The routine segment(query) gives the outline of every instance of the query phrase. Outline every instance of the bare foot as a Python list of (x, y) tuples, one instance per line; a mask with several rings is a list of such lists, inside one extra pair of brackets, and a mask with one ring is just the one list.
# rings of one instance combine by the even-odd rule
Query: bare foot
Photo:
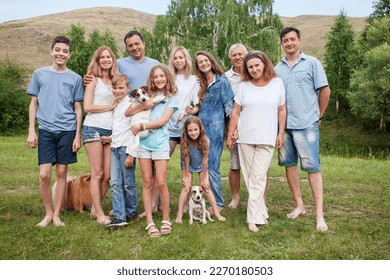
[(218, 221), (222, 222), (226, 221), (226, 218), (221, 215), (218, 213), (219, 214), (214, 216), (218, 219)]
[[(214, 209), (213, 211), (212, 207), (209, 207), (208, 210), (210, 214), (211, 215), (215, 216)], [(219, 213), (218, 214), (225, 209), (222, 207), (217, 206), (218, 211)]]
[(59, 217), (53, 217), (53, 224), (56, 226), (65, 226), (65, 224), (61, 221)]
[(182, 214), (181, 216), (179, 215), (178, 214), (175, 220), (175, 223), (180, 224), (182, 224), (183, 223), (182, 218)]
[(305, 215), (306, 213), (305, 209), (303, 209), (295, 208), (291, 213), (287, 214), (287, 218), (291, 219), (295, 219), (301, 215)]
[(257, 224), (252, 223), (248, 223), (248, 227), (249, 231), (254, 232), (259, 232), (259, 228), (255, 225)]
[(43, 220), (36, 225), (36, 226), (41, 227), (42, 227), (42, 228), (47, 226), (52, 220), (53, 216), (52, 218), (52, 215), (46, 215)]
[(232, 200), (228, 206), (228, 208), (233, 209), (237, 209), (239, 205), (239, 199), (232, 199)]
[(91, 208), (90, 213), (90, 217), (94, 219), (95, 218), (97, 217), (96, 211), (94, 205), (92, 205)]
[(328, 227), (323, 217), (319, 218), (317, 218), (316, 223), (316, 227), (318, 231), (323, 232), (327, 231), (328, 229)]
[(107, 224), (111, 223), (111, 221), (109, 217), (104, 215), (105, 216), (97, 217), (96, 221), (100, 224), (105, 225), (109, 225)]

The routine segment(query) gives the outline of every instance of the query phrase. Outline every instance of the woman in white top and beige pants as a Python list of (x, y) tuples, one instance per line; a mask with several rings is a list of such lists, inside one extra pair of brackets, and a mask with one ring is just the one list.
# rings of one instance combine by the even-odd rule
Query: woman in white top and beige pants
[[(249, 230), (258, 233), (259, 229), (256, 225), (268, 224), (268, 214), (263, 197), (266, 185), (267, 171), (272, 161), (274, 149), (281, 147), (283, 140), (283, 136), (286, 120), (285, 91), (283, 83), (281, 79), (277, 78), (271, 62), (265, 54), (257, 51), (253, 51), (248, 53), (244, 58), (244, 67), (242, 75), (242, 82), (235, 97), (235, 102), (229, 125), (229, 131), (226, 143), (228, 148), (232, 149), (234, 142), (237, 141), (239, 153), (241, 169), (248, 192), (247, 221)], [(238, 128), (238, 139), (234, 132)]]

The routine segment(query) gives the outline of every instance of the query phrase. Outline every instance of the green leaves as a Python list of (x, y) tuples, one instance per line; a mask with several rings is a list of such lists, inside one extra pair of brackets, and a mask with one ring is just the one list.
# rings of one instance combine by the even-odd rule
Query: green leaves
[(27, 129), (28, 119), (28, 110), (29, 98), (23, 89), (21, 89), (24, 76), (28, 70), (8, 59), (4, 60), (0, 60), (0, 132), (2, 135), (15, 133), (23, 131)]
[(344, 11), (341, 11), (339, 16), (336, 19), (330, 30), (325, 48), (326, 49), (324, 57), (325, 67), (330, 87), (332, 91), (329, 108), (331, 113), (340, 109), (348, 109), (348, 102), (345, 96), (350, 84), (350, 75), (352, 68), (351, 57), (354, 40), (354, 34), (353, 29)]
[(67, 33), (71, 40), (72, 44), (72, 55), (67, 64), (68, 68), (71, 69), (77, 73), (82, 76), (87, 73), (87, 68), (90, 62), (92, 56), (96, 49), (104, 45), (109, 46), (113, 51), (117, 59), (119, 51), (114, 38), (110, 30), (106, 30), (102, 36), (99, 31), (95, 29), (89, 36), (89, 40), (86, 42), (86, 32), (84, 27), (79, 24), (72, 24), (70, 29)]
[[(272, 14), (272, 0), (201, 0), (197, 1), (191, 0), (172, 0), (167, 12), (166, 16), (158, 17), (152, 33), (153, 44), (151, 52), (161, 61), (166, 61), (171, 49), (175, 46), (181, 45), (187, 48), (192, 56), (198, 50), (206, 50), (210, 52), (217, 58), (224, 69), (230, 68), (230, 62), (228, 56), (228, 51), (231, 45), (240, 42), (247, 46), (248, 50), (261, 50), (267, 53), (274, 63), (280, 58), (279, 47), (279, 41), (278, 37), (282, 24), (278, 16)], [(148, 45), (149, 51), (151, 46)]]

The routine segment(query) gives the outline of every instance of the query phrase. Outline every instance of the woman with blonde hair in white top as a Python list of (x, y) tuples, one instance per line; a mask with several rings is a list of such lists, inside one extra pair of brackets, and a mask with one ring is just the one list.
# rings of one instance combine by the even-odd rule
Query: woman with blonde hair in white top
[(91, 217), (96, 217), (98, 223), (105, 225), (109, 224), (111, 221), (104, 213), (101, 202), (105, 196), (108, 187), (110, 176), (110, 161), (111, 153), (109, 136), (112, 134), (113, 111), (118, 104), (113, 95), (111, 81), (113, 77), (119, 73), (117, 63), (114, 54), (110, 48), (106, 46), (102, 46), (97, 49), (94, 54), (88, 68), (88, 75), (93, 75), (93, 81), (85, 86), (84, 109), (87, 114), (84, 121), (83, 126), (82, 140), (86, 150), (89, 163), (91, 176), (90, 189), (91, 197), (93, 204), (91, 211)]

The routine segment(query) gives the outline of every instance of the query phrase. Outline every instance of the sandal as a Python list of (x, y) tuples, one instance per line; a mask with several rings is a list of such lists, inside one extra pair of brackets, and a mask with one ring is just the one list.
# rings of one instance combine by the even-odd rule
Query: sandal
[[(147, 232), (149, 237), (154, 238), (156, 238), (161, 236), (160, 232), (156, 227), (154, 223), (151, 223), (147, 225), (145, 229)], [(152, 227), (156, 228), (154, 230), (150, 230), (150, 231), (148, 230)]]
[(162, 224), (161, 229), (161, 233), (162, 235), (166, 235), (171, 233), (171, 228), (172, 224), (168, 221), (164, 220), (160, 223)]

